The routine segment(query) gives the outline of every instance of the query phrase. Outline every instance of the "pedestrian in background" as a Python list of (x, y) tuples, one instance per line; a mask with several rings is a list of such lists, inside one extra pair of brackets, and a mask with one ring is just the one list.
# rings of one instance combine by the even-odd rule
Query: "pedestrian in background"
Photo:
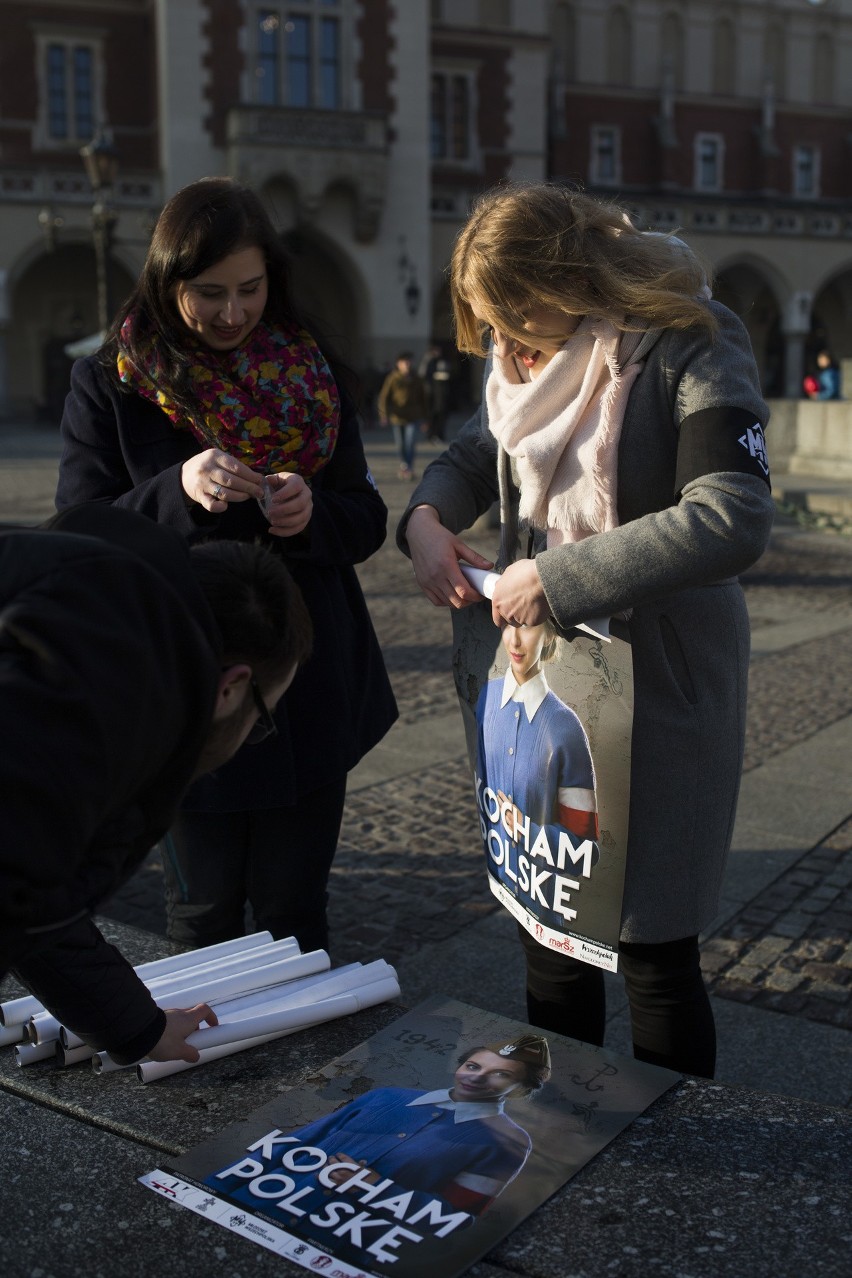
[(840, 376), (839, 367), (831, 354), (827, 349), (823, 349), (816, 356), (817, 371), (815, 376), (805, 378), (804, 387), (807, 397), (813, 400), (835, 400), (840, 398)]
[(400, 461), (399, 474), (401, 478), (412, 480), (418, 433), (425, 424), (427, 416), (426, 390), (423, 381), (413, 368), (413, 354), (407, 350), (397, 355), (394, 367), (387, 376), (379, 392), (378, 407), (380, 426), (391, 424)]
[[(623, 615), (629, 631), (634, 673), (629, 824), (619, 955), (630, 1004), (634, 1055), (641, 1060), (712, 1078), (715, 1064), (715, 1025), (700, 967), (698, 936), (717, 913), (742, 768), (749, 651), (747, 610), (736, 576), (761, 556), (774, 519), (763, 431), (768, 415), (747, 333), (735, 314), (711, 300), (701, 265), (683, 241), (637, 231), (620, 207), (553, 183), (504, 185), (480, 197), (457, 240), (451, 265), (451, 291), (460, 350), (487, 353), (483, 404), (417, 486), (399, 529), (400, 546), (410, 554), (419, 585), (434, 605), (461, 608), (481, 600), (457, 565), (490, 566), (458, 535), (499, 499), (503, 534), (491, 615), (498, 626), (535, 626), (552, 616), (562, 632), (591, 617)], [(520, 928), (526, 958), (528, 1020), (536, 1026), (601, 1046), (606, 1027), (603, 971), (544, 946)], [(528, 557), (518, 558), (521, 532)]]
[(445, 438), (446, 424), (450, 406), (452, 367), (440, 344), (434, 344), (427, 349), (418, 367), (418, 374), (423, 380), (426, 391), (428, 410), (428, 426), (427, 437), (430, 442), (443, 442)]
[(121, 307), (101, 352), (75, 363), (61, 428), (63, 444), (56, 501), (59, 509), (86, 500), (130, 508), (177, 530), (192, 543), (218, 537), (265, 545), (290, 568), (314, 623), (314, 652), (275, 711), (275, 731), (257, 749), (240, 751), (231, 763), (194, 785), (163, 844), (169, 937), (197, 949), (244, 933), (247, 901), (258, 929), (296, 938), (303, 950), (328, 947), (327, 884), (343, 812), (347, 774), (396, 719), (396, 705), (354, 566), (376, 552), (386, 536), (386, 507), (368, 470), (347, 379), (301, 317), (289, 292), (289, 267), (281, 242), (257, 195), (228, 178), (204, 178), (182, 189), (167, 203), (158, 220), (142, 274), (128, 302)]

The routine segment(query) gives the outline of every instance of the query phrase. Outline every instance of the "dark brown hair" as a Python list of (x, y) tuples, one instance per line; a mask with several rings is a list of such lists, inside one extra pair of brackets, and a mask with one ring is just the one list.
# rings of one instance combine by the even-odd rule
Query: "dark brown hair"
[[(179, 281), (192, 279), (233, 253), (252, 246), (261, 250), (268, 274), (268, 297), (263, 318), (279, 323), (300, 323), (291, 297), (289, 263), (285, 249), (262, 202), (253, 191), (228, 177), (205, 177), (185, 186), (166, 203), (157, 221), (143, 269), (132, 292), (119, 309), (102, 350), (104, 362), (115, 371), (115, 356), (120, 346), (136, 366), (140, 363), (137, 345), (150, 330), (157, 332), (162, 356), (164, 386), (180, 403), (184, 396), (187, 364), (186, 328), (174, 300), (174, 287)], [(131, 310), (139, 315), (138, 332), (122, 337), (121, 328)]]
[(222, 658), (225, 665), (249, 664), (262, 687), (267, 687), (285, 678), (295, 665), (302, 665), (310, 655), (313, 635), (311, 621), (300, 592), (280, 557), (258, 543), (215, 539), (192, 546), (190, 558), (193, 570), (218, 625), (223, 647)]

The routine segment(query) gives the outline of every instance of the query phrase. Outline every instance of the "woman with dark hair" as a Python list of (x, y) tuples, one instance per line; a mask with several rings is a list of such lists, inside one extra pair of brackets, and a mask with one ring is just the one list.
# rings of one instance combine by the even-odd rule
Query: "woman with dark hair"
[(263, 542), (282, 556), (301, 590), (313, 622), (314, 650), (275, 713), (275, 729), (257, 749), (241, 750), (231, 763), (195, 784), (163, 846), (170, 938), (198, 948), (243, 933), (246, 900), (251, 904), (255, 926), (278, 936), (295, 935), (303, 949), (327, 947), (326, 889), (343, 811), (347, 771), (384, 735), (396, 717), (396, 707), (354, 567), (375, 552), (385, 539), (387, 512), (366, 465), (354, 404), (341, 375), (301, 319), (290, 295), (286, 254), (257, 195), (228, 178), (205, 178), (180, 190), (162, 210), (140, 278), (98, 353), (75, 363), (61, 427), (63, 442), (56, 507), (94, 500), (129, 508), (177, 529), (192, 543), (212, 538)]
[[(749, 648), (747, 611), (737, 576), (763, 554), (774, 516), (763, 427), (768, 416), (747, 334), (738, 318), (712, 298), (701, 262), (678, 238), (637, 230), (620, 206), (553, 183), (502, 184), (478, 199), (454, 247), (450, 283), (459, 349), (487, 355), (482, 408), (424, 475), (400, 524), (399, 545), (411, 556), (418, 584), (434, 605), (461, 609), (480, 601), (458, 564), (490, 567), (459, 535), (498, 499), (501, 505), (500, 577), (491, 601), (495, 625), (532, 628), (551, 617), (563, 633), (590, 617), (622, 615), (631, 645), (635, 695), (630, 762), (629, 823), (619, 954), (630, 1006), (635, 1057), (656, 1064), (712, 1078), (717, 1050), (712, 1009), (702, 980), (698, 936), (716, 917), (742, 768)], [(603, 971), (549, 947), (521, 929), (526, 962), (528, 1020), (542, 1028), (602, 1046), (607, 1021)]]

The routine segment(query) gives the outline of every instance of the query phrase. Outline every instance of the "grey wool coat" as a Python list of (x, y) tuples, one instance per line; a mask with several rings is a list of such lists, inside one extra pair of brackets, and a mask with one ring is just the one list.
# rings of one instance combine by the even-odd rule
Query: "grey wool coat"
[[(748, 615), (737, 575), (756, 561), (768, 543), (773, 514), (763, 430), (768, 418), (748, 337), (739, 319), (719, 303), (710, 302), (719, 330), (647, 332), (634, 357), (644, 365), (629, 395), (618, 455), (618, 527), (576, 543), (540, 550), (535, 559), (553, 617), (563, 630), (589, 617), (627, 613), (634, 668), (634, 709), (628, 842), (621, 940), (654, 944), (697, 934), (714, 919), (732, 834), (743, 759), (749, 644)], [(489, 431), (484, 403), (446, 451), (428, 467), (399, 526), (398, 543), (406, 553), (405, 527), (412, 508), (425, 503), (435, 507), (444, 525), (459, 534), (500, 497), (501, 516), (500, 568), (519, 555), (518, 492), (509, 462)]]

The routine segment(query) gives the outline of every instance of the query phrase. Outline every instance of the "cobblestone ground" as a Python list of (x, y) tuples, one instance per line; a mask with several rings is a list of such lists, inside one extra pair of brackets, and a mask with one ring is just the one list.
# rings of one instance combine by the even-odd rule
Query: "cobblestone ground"
[[(392, 963), (427, 942), (454, 936), (462, 925), (498, 908), (483, 884), (468, 777), (463, 760), (456, 757), (412, 775), (350, 794), (332, 876), (330, 915), (335, 964), (382, 956)], [(852, 1026), (852, 819), (804, 856), (734, 917), (704, 948), (704, 968), (714, 994), (837, 1026)], [(852, 649), (847, 636), (819, 638), (754, 658), (751, 673), (745, 767), (750, 769), (852, 712)], [(448, 617), (419, 596), (408, 561), (395, 550), (392, 531), (384, 548), (359, 571), (404, 721), (411, 722), (456, 708), (450, 669)], [(849, 608), (852, 579), (852, 538), (809, 532), (795, 538), (778, 538), (743, 581), (752, 611), (784, 610), (788, 616)], [(159, 863), (153, 855), (106, 911), (124, 921), (164, 932)], [(390, 509), (389, 529), (394, 529), (411, 487), (396, 477), (396, 463), (386, 442), (373, 438), (368, 447), (371, 465)], [(496, 534), (483, 531), (467, 539), (489, 555)]]

